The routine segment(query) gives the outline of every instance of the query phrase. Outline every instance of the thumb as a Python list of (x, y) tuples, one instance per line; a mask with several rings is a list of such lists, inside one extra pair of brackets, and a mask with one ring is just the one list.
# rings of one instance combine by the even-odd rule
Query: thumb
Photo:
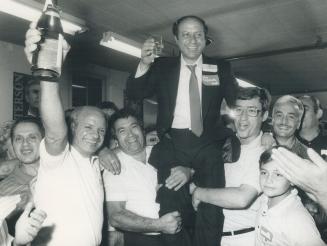
[(34, 206), (32, 202), (28, 202), (24, 210), (23, 215), (24, 217), (28, 217), (30, 213), (34, 207)]
[(180, 216), (179, 212), (177, 211), (175, 211), (170, 214), (175, 217), (176, 217)]

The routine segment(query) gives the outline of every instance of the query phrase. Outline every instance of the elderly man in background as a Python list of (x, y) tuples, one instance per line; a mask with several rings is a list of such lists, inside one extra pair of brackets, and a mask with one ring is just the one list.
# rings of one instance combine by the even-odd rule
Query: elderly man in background
[(313, 96), (304, 95), (299, 98), (303, 104), (305, 109), (304, 114), (302, 125), (298, 135), (299, 140), (308, 147), (313, 149), (321, 155), (327, 155), (327, 137), (322, 135), (319, 126), (320, 121), (323, 115), (323, 110), (320, 103), (319, 99)]
[(40, 117), (39, 107), (40, 103), (40, 82), (34, 79), (28, 81), (26, 86), (25, 89), (25, 99), (28, 104), (26, 115), (30, 116), (39, 117)]
[(277, 99), (273, 107), (272, 112), (272, 123), (275, 139), (278, 145), (281, 145), (286, 147), (303, 158), (308, 159), (307, 151), (307, 147), (298, 140), (296, 136), (296, 132), (300, 129), (301, 123), (302, 118), (304, 113), (304, 106), (300, 100), (290, 95), (286, 95)]

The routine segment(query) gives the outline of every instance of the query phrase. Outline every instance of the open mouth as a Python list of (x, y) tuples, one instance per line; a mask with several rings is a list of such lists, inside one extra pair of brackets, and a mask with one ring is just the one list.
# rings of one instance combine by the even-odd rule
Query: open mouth
[(21, 150), (21, 153), (24, 155), (28, 155), (32, 153), (34, 151), (30, 149), (25, 149), (27, 150)]

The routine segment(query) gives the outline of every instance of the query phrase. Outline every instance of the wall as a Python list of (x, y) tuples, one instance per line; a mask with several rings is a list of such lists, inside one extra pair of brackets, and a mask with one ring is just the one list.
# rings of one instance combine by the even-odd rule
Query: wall
[(24, 55), (23, 49), (22, 47), (3, 42), (0, 41), (0, 101), (1, 99), (0, 108), (0, 124), (4, 121), (12, 119), (13, 101), (13, 72), (19, 72), (27, 74), (31, 73), (30, 72), (30, 68)]
[[(63, 105), (65, 109), (71, 107), (71, 86), (72, 74), (74, 73), (83, 71), (85, 73), (90, 74), (103, 79), (103, 100), (110, 100), (116, 103), (118, 107), (123, 107), (123, 93), (126, 80), (129, 75), (127, 72), (118, 71), (90, 64), (85, 64), (69, 62), (65, 64), (62, 75), (60, 84), (61, 88), (61, 93)], [(0, 42), (0, 101), (0, 124), (5, 121), (12, 119), (13, 97), (13, 73), (16, 72), (30, 74), (30, 66), (27, 61), (24, 54), (23, 47), (1, 41)]]

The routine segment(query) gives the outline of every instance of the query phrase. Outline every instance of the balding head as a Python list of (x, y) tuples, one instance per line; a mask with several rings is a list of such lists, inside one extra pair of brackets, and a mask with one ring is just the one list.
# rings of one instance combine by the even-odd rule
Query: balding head
[(71, 115), (71, 120), (72, 146), (76, 148), (82, 155), (88, 157), (94, 154), (101, 146), (103, 142), (107, 126), (105, 116), (103, 112), (98, 108), (90, 106), (85, 106), (83, 107), (79, 107), (74, 110)]

